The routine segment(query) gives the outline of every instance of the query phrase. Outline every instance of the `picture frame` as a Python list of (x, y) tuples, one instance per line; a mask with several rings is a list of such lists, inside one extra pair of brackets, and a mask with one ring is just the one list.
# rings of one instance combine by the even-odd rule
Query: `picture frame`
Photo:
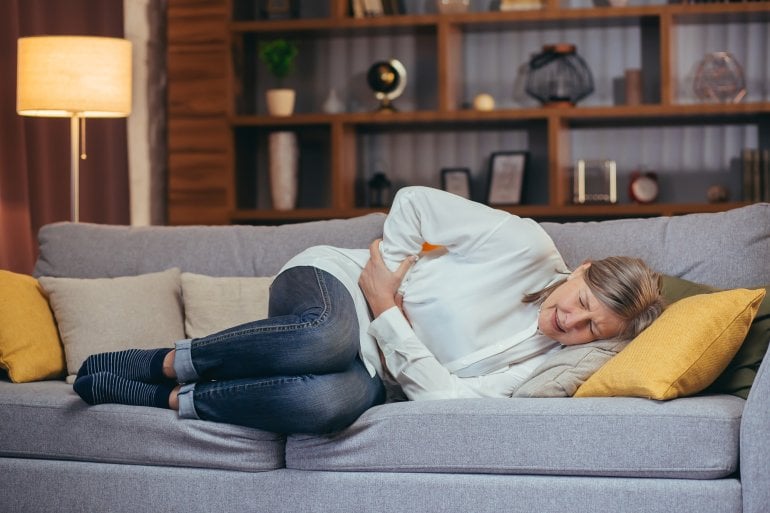
[(441, 168), (441, 186), (443, 190), (467, 199), (471, 199), (471, 182), (470, 171), (468, 168), (457, 167), (453, 168)]
[(599, 160), (579, 159), (575, 165), (573, 177), (573, 202), (577, 204), (614, 204), (618, 202), (617, 187), (617, 168), (615, 160)]
[(489, 160), (489, 174), (487, 198), (487, 204), (491, 206), (516, 205), (521, 204), (524, 179), (528, 157), (528, 153), (523, 151), (505, 151), (492, 153)]

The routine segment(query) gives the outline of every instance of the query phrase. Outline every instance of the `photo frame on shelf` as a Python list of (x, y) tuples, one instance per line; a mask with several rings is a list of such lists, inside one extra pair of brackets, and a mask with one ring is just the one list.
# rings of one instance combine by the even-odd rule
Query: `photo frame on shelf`
[(516, 205), (521, 203), (524, 177), (528, 158), (527, 152), (521, 151), (507, 151), (503, 152), (496, 152), (491, 155), (489, 161), (489, 174), (487, 204), (491, 206), (506, 205)]
[(441, 168), (441, 186), (443, 190), (467, 199), (471, 199), (471, 185), (470, 170), (467, 168)]
[(578, 204), (595, 203), (605, 203), (612, 204), (617, 203), (617, 181), (616, 162), (612, 160), (591, 160), (579, 159), (575, 166), (573, 180), (573, 202)]

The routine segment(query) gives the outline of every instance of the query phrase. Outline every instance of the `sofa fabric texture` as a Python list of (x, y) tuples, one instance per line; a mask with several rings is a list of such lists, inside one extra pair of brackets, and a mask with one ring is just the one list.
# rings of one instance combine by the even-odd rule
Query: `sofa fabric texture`
[[(0, 380), (0, 508), (22, 513), (44, 511), (125, 511), (370, 512), (445, 511), (562, 513), (604, 511), (659, 513), (767, 513), (770, 496), (770, 364), (763, 360), (747, 399), (716, 393), (661, 402), (642, 398), (527, 398), (389, 403), (369, 410), (346, 430), (329, 436), (281, 435), (227, 425), (178, 419), (173, 412), (116, 405), (86, 406), (63, 381), (14, 384)], [(105, 278), (142, 275), (171, 268), (212, 277), (272, 277), (288, 259), (307, 246), (322, 244), (364, 248), (382, 233), (383, 214), (277, 227), (156, 227), (138, 228), (60, 223), (40, 229), (40, 255), (34, 275), (73, 278)], [(770, 283), (770, 205), (758, 204), (724, 213), (587, 223), (543, 223), (570, 266), (612, 254), (640, 256), (661, 272), (718, 288), (759, 287)]]
[(737, 469), (740, 420), (744, 400), (729, 396), (721, 396), (717, 399), (693, 397), (671, 402), (658, 402), (635, 398), (589, 399), (554, 398), (546, 400), (521, 399), (453, 400), (406, 402), (371, 408), (350, 428), (334, 436), (290, 435), (287, 440), (286, 468), (310, 470), (517, 474), (700, 479), (715, 479), (729, 476)]
[(371, 214), (348, 220), (332, 220), (281, 226), (155, 227), (132, 227), (89, 224), (57, 223), (45, 226), (39, 231), (40, 255), (34, 270), (34, 276), (63, 276), (77, 278), (96, 278), (135, 275), (161, 271), (175, 267), (187, 272), (211, 276), (274, 276), (288, 259), (308, 247), (325, 244), (348, 248), (366, 248), (373, 239), (381, 235), (385, 214)]
[(226, 424), (192, 420), (180, 420), (175, 412), (163, 409), (107, 404), (90, 407), (79, 398), (68, 384), (56, 380), (15, 385), (0, 381), (0, 423), (3, 435), (0, 439), (0, 457), (70, 460), (100, 463), (204, 468), (253, 472), (266, 471), (284, 467), (284, 439), (282, 435)]

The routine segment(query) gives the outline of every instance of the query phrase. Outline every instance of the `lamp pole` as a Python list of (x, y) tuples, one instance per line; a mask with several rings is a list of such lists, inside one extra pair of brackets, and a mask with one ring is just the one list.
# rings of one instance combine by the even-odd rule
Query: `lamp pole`
[(71, 134), (70, 141), (71, 152), (70, 165), (71, 197), (71, 220), (76, 223), (79, 222), (79, 152), (79, 122), (81, 118), (78, 113), (72, 113), (70, 120), (70, 130)]

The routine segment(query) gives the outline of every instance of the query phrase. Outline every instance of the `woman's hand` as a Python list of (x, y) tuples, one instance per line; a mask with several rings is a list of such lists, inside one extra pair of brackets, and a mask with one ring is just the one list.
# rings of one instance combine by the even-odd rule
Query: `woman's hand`
[(379, 250), (380, 238), (370, 244), (370, 258), (359, 277), (359, 284), (365, 296), (373, 315), (377, 317), (385, 311), (395, 306), (401, 309), (402, 299), (398, 293), (398, 289), (407, 272), (417, 259), (416, 257), (410, 257), (403, 261), (395, 272), (391, 272), (385, 263)]

